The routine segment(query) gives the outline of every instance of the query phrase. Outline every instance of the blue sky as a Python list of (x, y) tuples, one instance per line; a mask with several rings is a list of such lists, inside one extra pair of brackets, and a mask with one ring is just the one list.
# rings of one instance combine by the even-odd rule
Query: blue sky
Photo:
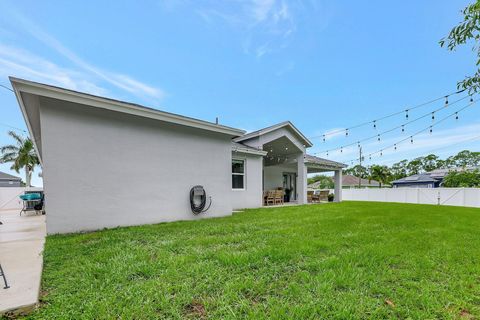
[[(455, 91), (457, 81), (474, 72), (475, 54), (467, 47), (453, 53), (439, 47), (438, 42), (461, 19), (460, 10), (469, 3), (461, 0), (443, 1), (289, 1), (285, 0), (211, 1), (175, 0), (142, 2), (132, 1), (103, 2), (95, 1), (7, 1), (0, 2), (0, 84), (9, 85), (7, 76), (11, 75), (143, 104), (163, 110), (212, 121), (218, 116), (222, 124), (253, 130), (289, 119), (308, 137), (355, 125)], [(478, 105), (461, 112), (458, 122), (451, 118), (436, 126), (433, 133), (415, 137), (415, 143), (400, 145), (397, 151), (386, 150), (382, 157), (373, 157), (371, 162), (390, 164), (398, 160), (423, 155), (433, 150), (440, 155), (445, 156), (466, 148), (478, 151), (480, 147), (480, 113)], [(323, 151), (367, 137), (405, 122), (404, 115), (378, 122), (377, 132), (369, 125), (352, 131), (347, 138), (344, 134), (332, 135), (324, 144), (320, 138), (311, 139), (315, 145), (309, 152)], [(0, 123), (26, 128), (13, 94), (0, 88)], [(367, 141), (363, 147), (365, 153), (374, 152), (432, 123), (428, 117), (409, 126), (403, 136), (399, 130), (383, 136), (381, 141)], [(328, 154), (330, 159), (348, 161), (356, 157), (358, 150), (354, 147)], [(444, 101), (414, 110), (410, 115), (411, 119), (442, 106)], [(468, 100), (437, 113), (437, 120), (466, 104)], [(0, 145), (8, 142), (7, 127), (0, 125)], [(34, 177), (33, 184), (41, 185), (41, 179)], [(9, 172), (7, 165), (0, 165), (0, 170)]]

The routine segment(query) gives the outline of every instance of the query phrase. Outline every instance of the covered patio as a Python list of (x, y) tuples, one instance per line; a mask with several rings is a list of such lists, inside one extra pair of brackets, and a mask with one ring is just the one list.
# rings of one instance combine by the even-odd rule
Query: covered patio
[(300, 204), (304, 204), (308, 203), (307, 189), (307, 175), (310, 173), (325, 172), (333, 171), (335, 176), (335, 201), (341, 201), (342, 180), (341, 178), (342, 170), (345, 166), (344, 164), (312, 156), (307, 154), (306, 150), (313, 145), (293, 124), (287, 121), (282, 123), (253, 132), (234, 140), (267, 153), (263, 156), (262, 177), (263, 205)]

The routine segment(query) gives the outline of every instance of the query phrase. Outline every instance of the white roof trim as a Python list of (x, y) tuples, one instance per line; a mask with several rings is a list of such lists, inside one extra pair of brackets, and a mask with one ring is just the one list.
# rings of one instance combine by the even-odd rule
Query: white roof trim
[(245, 131), (238, 129), (175, 114), (157, 110), (130, 103), (75, 91), (31, 81), (10, 77), (10, 80), (20, 105), (23, 105), (20, 92), (23, 92), (81, 104), (134, 115), (147, 118), (159, 120), (167, 122), (225, 134), (235, 137), (245, 134)]
[(249, 154), (263, 156), (267, 155), (268, 153), (267, 151), (259, 150), (254, 150), (250, 148), (244, 148), (233, 146), (232, 147), (232, 151), (235, 152), (247, 154)]
[(294, 131), (303, 141), (305, 147), (312, 147), (313, 143), (307, 138), (289, 121), (285, 121), (275, 125), (259, 130), (249, 133), (248, 133), (233, 140), (237, 142), (242, 141), (263, 135), (270, 132), (277, 130), (283, 127), (288, 127)]

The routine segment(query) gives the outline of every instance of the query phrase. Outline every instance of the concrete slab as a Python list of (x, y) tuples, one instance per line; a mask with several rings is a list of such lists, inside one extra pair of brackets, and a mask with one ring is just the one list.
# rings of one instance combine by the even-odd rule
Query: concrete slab
[(19, 210), (0, 210), (0, 220), (3, 224), (0, 227), (0, 263), (6, 276), (10, 289), (3, 289), (4, 285), (2, 277), (0, 280), (0, 315), (7, 312), (11, 312), (18, 313), (27, 311), (35, 306), (38, 300), (43, 262), (43, 251), (46, 233), (45, 216), (39, 215), (33, 215), (29, 213), (25, 215), (19, 216)]

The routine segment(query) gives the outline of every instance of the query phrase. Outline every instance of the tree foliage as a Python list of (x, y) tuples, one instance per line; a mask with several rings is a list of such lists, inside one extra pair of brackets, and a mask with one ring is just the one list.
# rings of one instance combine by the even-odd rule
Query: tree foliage
[(447, 174), (443, 180), (443, 187), (480, 187), (480, 172), (478, 169), (473, 171), (462, 171), (460, 172), (456, 171), (452, 171)]
[(319, 186), (320, 189), (333, 189), (334, 187), (334, 183), (331, 177), (330, 177), (323, 175), (316, 175), (308, 179), (308, 184), (310, 184), (320, 181)]
[(34, 170), (35, 166), (39, 164), (39, 159), (35, 151), (33, 143), (30, 138), (25, 138), (12, 131), (9, 131), (8, 134), (15, 142), (15, 144), (6, 145), (0, 148), (0, 163), (12, 163), (11, 169), (16, 171), (18, 173), (20, 169), (25, 169), (26, 183), (27, 187), (30, 186), (30, 182), (31, 174)]
[(453, 28), (447, 36), (440, 40), (440, 45), (447, 48), (448, 50), (453, 51), (458, 47), (466, 44), (469, 42), (473, 42), (473, 51), (475, 51), (477, 55), (477, 59), (476, 63), (477, 69), (473, 75), (467, 77), (462, 81), (458, 82), (458, 89), (467, 90), (470, 94), (478, 92), (480, 88), (480, 48), (479, 44), (480, 36), (480, 0), (478, 0), (474, 3), (469, 5), (462, 11), (463, 17), (463, 21)]

